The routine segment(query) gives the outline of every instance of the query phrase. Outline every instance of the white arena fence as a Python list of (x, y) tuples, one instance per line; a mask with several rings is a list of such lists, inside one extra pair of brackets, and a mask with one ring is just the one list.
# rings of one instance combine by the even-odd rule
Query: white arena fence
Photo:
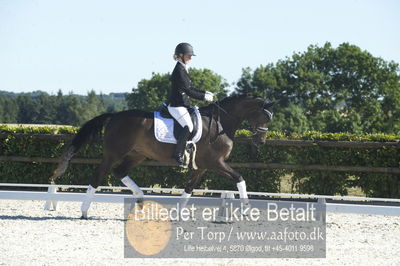
[[(363, 197), (341, 196), (317, 195), (258, 192), (248, 192), (248, 196), (259, 196), (260, 200), (268, 201), (269, 200), (279, 200), (279, 198), (291, 199), (294, 201), (301, 199), (317, 200), (321, 204), (326, 204), (326, 212), (333, 212), (382, 215), (391, 215), (400, 216), (400, 199), (384, 198), (373, 198)], [(41, 184), (0, 183), (0, 199), (15, 200), (34, 200), (45, 201), (45, 210), (55, 209), (58, 201), (83, 201), (86, 192), (73, 192), (59, 191), (59, 189), (85, 189), (89, 186), (79, 185), (63, 185)], [(133, 198), (133, 194), (124, 194), (112, 192), (97, 192), (92, 201), (95, 202), (120, 203), (124, 203), (126, 198)], [(221, 207), (224, 199), (234, 198), (238, 191), (222, 190), (210, 190), (196, 189), (192, 192), (196, 194), (215, 194), (220, 195), (221, 201)], [(169, 195), (160, 195), (164, 197), (174, 197), (179, 198), (181, 193), (185, 190), (174, 188), (154, 188), (142, 187), (143, 192), (174, 193)], [(46, 191), (8, 190), (1, 189), (5, 187), (36, 188), (48, 189)], [(120, 191), (125, 190), (130, 190), (126, 187), (104, 186), (100, 186), (97, 191), (106, 190), (116, 190)], [(326, 203), (326, 199), (344, 202)], [(152, 196), (145, 193), (147, 198)], [(354, 204), (350, 201), (357, 202)], [(191, 197), (196, 199), (196, 196)]]

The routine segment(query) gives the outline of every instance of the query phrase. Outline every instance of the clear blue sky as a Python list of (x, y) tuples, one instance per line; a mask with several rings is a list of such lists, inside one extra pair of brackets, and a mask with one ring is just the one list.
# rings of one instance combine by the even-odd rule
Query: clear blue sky
[(184, 1), (170, 0), (61, 0), (0, 0), (0, 90), (19, 92), (42, 90), (54, 94), (60, 89), (65, 93), (85, 94), (92, 89), (99, 93), (128, 92), (142, 79), (150, 79), (152, 72), (163, 73), (171, 72), (175, 64), (171, 56), (177, 43), (185, 41), (192, 44), (197, 55), (189, 66), (197, 68), (209, 68), (225, 78), (231, 84), (240, 78), (243, 67), (255, 68), (290, 56), (295, 52), (302, 52), (311, 44), (322, 45), (329, 40), (334, 47), (343, 42), (354, 44), (385, 60), (400, 62), (400, 0), (376, 0), (301, 0), (284, 1), (250, 0), (188, 0)]

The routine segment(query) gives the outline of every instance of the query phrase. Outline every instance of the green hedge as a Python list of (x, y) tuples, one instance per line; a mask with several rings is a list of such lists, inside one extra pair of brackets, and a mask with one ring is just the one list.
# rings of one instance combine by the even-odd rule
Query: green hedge
[[(256, 191), (279, 192), (281, 177), (290, 175), (294, 190), (291, 192), (304, 193), (326, 194), (331, 195), (336, 194), (347, 195), (350, 187), (360, 187), (367, 196), (380, 197), (400, 197), (400, 180), (398, 175), (367, 173), (355, 173), (319, 171), (265, 170), (259, 169), (240, 168), (236, 170), (244, 176), (249, 191)], [(306, 165), (314, 164), (347, 166), (384, 167), (399, 167), (400, 151), (393, 147), (360, 149), (325, 147), (316, 146), (306, 147), (261, 146), (253, 152), (250, 145), (242, 143), (236, 143), (229, 162), (248, 162), (281, 163), (287, 164)], [(58, 158), (67, 143), (60, 140), (40, 140), (33, 137), (16, 138), (10, 135), (5, 139), (0, 139), (0, 156), (15, 156)], [(4, 162), (0, 161), (0, 182), (35, 183), (49, 183), (49, 178), (55, 168), (54, 164), (40, 163)], [(140, 186), (184, 187), (190, 176), (190, 172), (172, 167), (150, 167), (142, 166), (133, 169), (130, 174)], [(308, 132), (301, 134), (285, 134), (278, 132), (268, 132), (268, 139), (275, 139), (347, 141), (372, 141), (377, 142), (399, 141), (399, 136), (380, 134), (372, 134), (358, 135), (346, 133), (330, 133)], [(86, 184), (96, 165), (70, 164), (69, 170), (56, 181), (61, 184)], [(78, 128), (72, 127), (57, 127), (47, 126), (43, 127), (11, 126), (4, 125), (0, 127), (0, 132), (21, 133), (75, 134)], [(209, 171), (203, 176), (200, 188), (219, 189), (229, 189), (236, 190), (236, 186), (232, 180), (213, 172)], [(100, 158), (102, 153), (100, 144), (87, 145), (75, 156), (81, 158)], [(120, 181), (110, 175), (104, 180), (103, 185), (121, 185)], [(245, 130), (241, 130), (237, 132), (237, 137), (245, 137), (251, 134)]]

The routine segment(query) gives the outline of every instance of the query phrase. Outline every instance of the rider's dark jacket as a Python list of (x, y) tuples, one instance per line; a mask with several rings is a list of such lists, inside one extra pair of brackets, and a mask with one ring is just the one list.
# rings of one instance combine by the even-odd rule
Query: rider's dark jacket
[(171, 75), (172, 90), (169, 96), (169, 102), (170, 106), (175, 107), (180, 106), (184, 106), (188, 108), (190, 107), (190, 101), (188, 96), (195, 98), (195, 99), (204, 100), (205, 95), (205, 91), (198, 90), (191, 85), (191, 81), (185, 67), (182, 63), (178, 62), (177, 63)]

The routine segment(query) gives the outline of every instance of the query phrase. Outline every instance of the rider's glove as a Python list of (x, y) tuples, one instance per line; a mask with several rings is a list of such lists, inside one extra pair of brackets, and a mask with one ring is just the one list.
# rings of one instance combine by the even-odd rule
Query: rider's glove
[(214, 95), (214, 94), (208, 91), (206, 91), (205, 94), (205, 100), (207, 101), (211, 101), (209, 102), (213, 101)]

